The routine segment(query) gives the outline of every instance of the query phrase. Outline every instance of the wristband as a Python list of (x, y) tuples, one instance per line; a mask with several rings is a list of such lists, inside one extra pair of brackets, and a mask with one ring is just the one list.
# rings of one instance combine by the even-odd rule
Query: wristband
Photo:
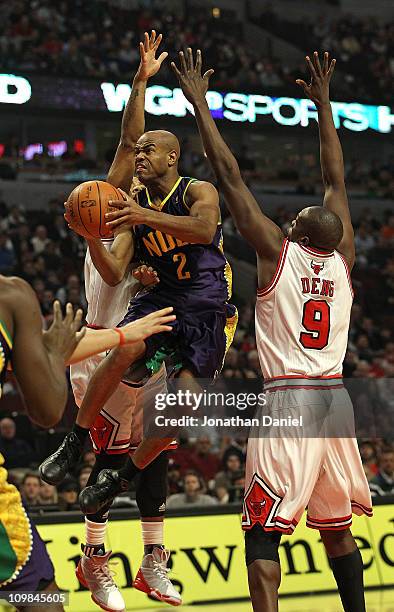
[(114, 331), (119, 334), (119, 345), (117, 346), (121, 346), (125, 344), (126, 343), (126, 339), (124, 333), (121, 329), (117, 328), (113, 328), (113, 332)]

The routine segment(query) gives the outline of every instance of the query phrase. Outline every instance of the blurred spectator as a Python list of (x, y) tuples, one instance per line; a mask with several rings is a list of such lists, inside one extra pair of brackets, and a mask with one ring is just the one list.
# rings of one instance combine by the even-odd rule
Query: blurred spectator
[(171, 495), (183, 492), (183, 489), (181, 477), (180, 466), (175, 459), (171, 458), (170, 457), (168, 467), (168, 494)]
[(84, 451), (82, 458), (82, 460), (83, 464), (92, 467), (95, 465), (96, 459), (96, 455), (93, 450), (89, 450), (85, 452)]
[(379, 470), (376, 476), (371, 479), (370, 484), (370, 488), (372, 496), (377, 496), (394, 495), (394, 448), (388, 448), (383, 450), (379, 462)]
[(92, 471), (92, 466), (88, 464), (83, 464), (78, 473), (78, 481), (79, 489), (81, 490), (86, 487), (87, 483), (87, 482)]
[(71, 479), (67, 479), (57, 486), (58, 494), (58, 499), (59, 509), (63, 511), (74, 510), (78, 499), (79, 487), (77, 482)]
[(19, 439), (16, 435), (16, 426), (14, 420), (8, 417), (4, 417), (0, 422), (0, 451), (3, 455), (5, 459), (5, 464), (8, 470), (9, 469), (24, 467), (28, 467), (33, 459), (33, 451), (29, 444), (24, 439)]
[[(391, 22), (384, 23), (374, 15), (367, 17), (349, 13), (345, 14), (336, 14), (335, 18), (328, 15), (319, 17), (319, 26), (312, 25), (310, 18), (305, 14), (297, 12), (298, 18), (293, 18), (278, 10), (270, 13), (268, 21), (265, 8), (260, 15), (260, 24), (264, 28), (297, 46), (305, 52), (310, 52), (315, 49), (329, 49), (333, 57), (337, 57), (342, 75), (341, 82), (336, 84), (339, 92), (343, 95), (348, 95), (352, 93), (352, 89), (357, 85), (358, 96), (363, 100), (369, 100), (378, 97), (382, 100), (391, 101), (393, 92), (393, 81), (392, 50), (393, 26)], [(372, 81), (375, 85), (372, 93), (370, 85)], [(294, 78), (292, 74), (288, 72), (288, 77)]]
[(33, 247), (34, 253), (39, 254), (46, 250), (46, 248), (49, 242), (47, 229), (44, 225), (40, 225), (36, 227), (36, 228), (33, 236), (31, 240)]
[(201, 492), (204, 490), (204, 484), (202, 480), (195, 471), (190, 470), (186, 472), (183, 480), (184, 492), (172, 495), (167, 499), (166, 509), (189, 507), (190, 505), (201, 506), (211, 506), (217, 504), (217, 500)]
[(0, 234), (0, 273), (6, 275), (11, 273), (14, 266), (16, 262), (15, 257), (14, 249), (11, 240), (9, 240), (5, 234)]
[[(79, 75), (83, 77), (129, 79), (139, 62), (138, 43), (142, 38), (143, 32), (154, 28), (164, 35), (166, 50), (173, 59), (179, 48), (191, 45), (202, 49), (208, 66), (213, 64), (217, 71), (217, 79), (221, 86), (232, 88), (244, 82), (246, 73), (258, 85), (274, 86), (282, 83), (282, 68), (274, 59), (267, 49), (264, 57), (251, 45), (244, 41), (243, 24), (237, 21), (234, 13), (231, 20), (219, 17), (214, 19), (209, 9), (177, 11), (171, 15), (168, 9), (164, 12), (150, 3), (150, 9), (143, 12), (137, 9), (136, 3), (123, 2), (121, 7), (109, 2), (102, 2), (94, 5), (95, 15), (92, 19), (92, 6), (88, 3), (70, 3), (51, 7), (43, 0), (36, 0), (34, 11), (28, 0), (20, 0), (21, 14), (10, 10), (4, 11), (0, 42), (1, 69), (8, 71), (17, 69), (48, 74)], [(161, 68), (162, 79), (168, 80), (170, 76), (169, 60)], [(121, 29), (123, 33), (120, 43), (114, 33)], [(83, 30), (77, 24), (86, 24)], [(30, 163), (34, 166), (34, 157)], [(45, 19), (40, 18), (45, 13)]]
[(206, 483), (214, 478), (220, 467), (220, 460), (216, 453), (211, 452), (212, 443), (208, 436), (202, 436), (196, 440), (195, 449), (188, 457), (188, 468), (195, 471), (199, 474), (201, 474)]
[(40, 504), (40, 488), (41, 482), (39, 477), (36, 473), (28, 472), (22, 480), (21, 488), (21, 492), (23, 500), (27, 506), (34, 506)]
[(244, 467), (241, 461), (238, 453), (228, 453), (224, 465), (224, 470), (216, 475), (214, 486), (215, 494), (219, 497), (223, 489), (227, 491), (228, 497), (228, 501), (232, 502), (242, 498), (242, 482), (244, 471)]
[(368, 466), (368, 468), (372, 474), (372, 475), (376, 475), (378, 472), (377, 457), (376, 450), (374, 446), (370, 441), (364, 441), (359, 444), (359, 449), (362, 461), (364, 466)]
[(56, 505), (58, 502), (58, 496), (57, 492), (56, 487), (45, 482), (41, 480), (40, 482), (39, 499), (39, 505)]

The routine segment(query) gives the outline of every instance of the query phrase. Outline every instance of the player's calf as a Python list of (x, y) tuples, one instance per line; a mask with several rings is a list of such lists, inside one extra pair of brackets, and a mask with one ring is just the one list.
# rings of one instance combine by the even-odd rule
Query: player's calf
[(281, 579), (278, 548), (280, 543), (281, 534), (275, 531), (266, 533), (260, 525), (255, 525), (253, 528), (245, 532), (245, 556), (248, 573), (249, 590), (251, 595), (254, 612), (276, 612), (278, 609), (278, 591)]
[(363, 575), (363, 564), (361, 554), (349, 529), (337, 531), (320, 530), (320, 534), (328, 555), (331, 567), (336, 581), (343, 606), (346, 612), (365, 612), (365, 605)]

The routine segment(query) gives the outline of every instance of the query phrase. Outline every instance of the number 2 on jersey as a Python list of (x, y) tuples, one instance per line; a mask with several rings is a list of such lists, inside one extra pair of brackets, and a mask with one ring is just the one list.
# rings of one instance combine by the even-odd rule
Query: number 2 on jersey
[(182, 252), (173, 255), (173, 259), (174, 263), (179, 262), (179, 264), (177, 270), (177, 276), (179, 280), (185, 280), (190, 279), (191, 276), (189, 271), (184, 271), (184, 268), (186, 264), (186, 255)]
[(330, 307), (328, 303), (322, 300), (314, 300), (310, 299), (304, 304), (303, 313), (302, 324), (306, 332), (301, 332), (299, 340), (304, 348), (321, 350), (327, 346), (330, 330)]

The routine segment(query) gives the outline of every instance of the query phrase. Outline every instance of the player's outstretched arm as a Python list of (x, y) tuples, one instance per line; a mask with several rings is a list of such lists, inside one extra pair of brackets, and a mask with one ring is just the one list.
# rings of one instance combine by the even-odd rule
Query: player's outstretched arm
[(54, 322), (49, 331), (43, 334), (40, 308), (36, 295), (30, 286), (20, 278), (6, 279), (8, 286), (3, 301), (11, 317), (13, 326), (13, 341), (12, 366), (24, 397), (28, 414), (33, 421), (42, 426), (49, 427), (57, 423), (63, 414), (67, 398), (67, 382), (65, 374), (65, 363), (74, 351), (84, 335), (84, 331), (78, 332), (82, 317), (82, 310), (74, 316), (72, 306), (68, 304), (66, 318), (62, 316), (59, 302), (54, 304)]
[(173, 308), (169, 307), (150, 314), (121, 328), (120, 333), (112, 329), (95, 330), (87, 329), (86, 333), (67, 362), (68, 366), (98, 353), (118, 347), (120, 343), (129, 344), (139, 342), (154, 334), (171, 331), (172, 327), (168, 324), (174, 321), (176, 317), (172, 314)]
[(179, 52), (180, 64), (179, 68), (172, 62), (172, 67), (178, 78), (180, 86), (185, 96), (193, 105), (199, 130), (206, 153), (216, 175), (220, 189), (223, 191), (226, 203), (237, 227), (241, 234), (254, 248), (259, 256), (265, 260), (277, 261), (283, 239), (283, 233), (276, 224), (264, 215), (256, 201), (242, 179), (238, 164), (234, 156), (220, 134), (209, 110), (205, 97), (208, 88), (209, 78), (214, 70), (209, 70), (201, 75), (202, 60), (201, 51), (197, 51), (196, 61), (194, 62), (192, 51), (188, 49), (186, 59), (183, 52)]
[(140, 43), (140, 54), (141, 58), (138, 70), (134, 78), (131, 93), (123, 114), (121, 129), (121, 135), (114, 159), (107, 176), (107, 181), (116, 187), (120, 187), (129, 193), (133, 175), (135, 155), (134, 148), (136, 143), (144, 131), (145, 124), (144, 117), (145, 94), (148, 79), (156, 74), (168, 53), (164, 52), (156, 59), (156, 53), (163, 37), (160, 33), (156, 38), (156, 32), (152, 29), (151, 37), (145, 32), (144, 41)]
[(343, 238), (337, 250), (344, 255), (350, 267), (354, 264), (355, 256), (354, 235), (349, 208), (344, 175), (344, 162), (341, 144), (334, 124), (329, 96), (329, 84), (335, 68), (336, 60), (332, 59), (329, 63), (329, 52), (324, 52), (323, 67), (320, 63), (318, 52), (314, 52), (313, 61), (307, 56), (306, 61), (310, 74), (311, 80), (309, 84), (302, 80), (295, 81), (303, 88), (306, 95), (315, 103), (318, 113), (320, 144), (320, 156), (323, 182), (325, 191), (323, 205), (338, 215), (342, 220), (344, 231)]

